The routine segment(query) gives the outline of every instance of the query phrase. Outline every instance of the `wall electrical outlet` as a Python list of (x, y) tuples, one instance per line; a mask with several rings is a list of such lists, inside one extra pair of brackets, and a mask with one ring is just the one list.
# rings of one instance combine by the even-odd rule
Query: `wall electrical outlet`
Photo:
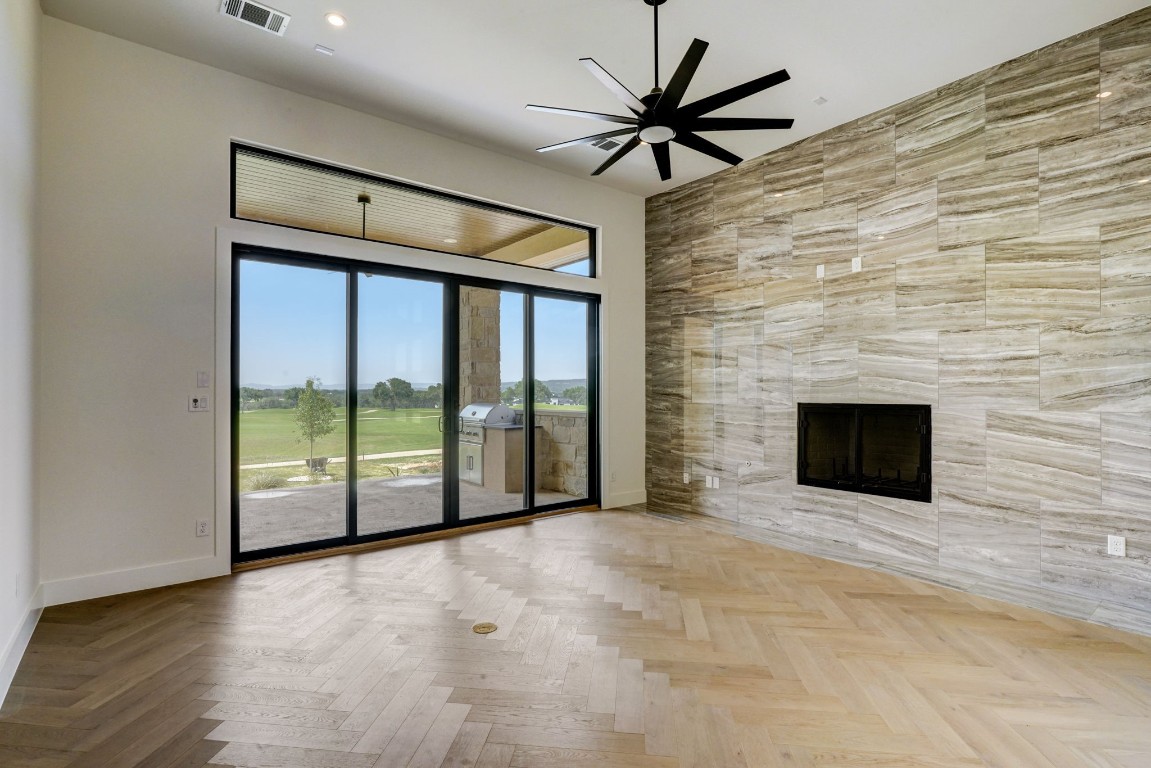
[(1112, 535), (1108, 535), (1107, 540), (1107, 551), (1108, 555), (1119, 557), (1126, 557), (1126, 540), (1124, 536)]
[(210, 411), (210, 403), (209, 396), (205, 394), (188, 396), (188, 412), (206, 412)]
[(210, 532), (209, 520), (205, 519), (200, 519), (196, 521), (195, 533), (196, 537), (207, 537)]
[(720, 477), (718, 476), (714, 476), (713, 478), (713, 482), (712, 487), (715, 489), (719, 489), (720, 485)]
[(851, 264), (851, 268), (853, 273), (860, 272), (862, 268), (862, 258), (857, 256), (852, 258)]
[(824, 279), (825, 275), (825, 265), (820, 264), (816, 266), (816, 279), (820, 279), (820, 280)]

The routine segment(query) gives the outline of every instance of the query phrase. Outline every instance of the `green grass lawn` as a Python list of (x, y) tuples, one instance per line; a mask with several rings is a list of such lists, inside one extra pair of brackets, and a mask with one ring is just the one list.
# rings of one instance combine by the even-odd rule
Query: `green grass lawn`
[[(383, 409), (364, 409), (359, 412), (357, 455), (441, 448), (442, 443), (438, 425), (439, 410), (435, 409), (402, 409), (394, 411)], [(294, 409), (266, 409), (243, 412), (239, 415), (240, 433), (240, 465), (307, 459), (309, 451), (309, 443), (298, 440)], [(344, 408), (336, 408), (335, 432), (315, 442), (314, 456), (343, 457), (346, 451), (346, 416)]]
[[(364, 409), (359, 412), (358, 446), (355, 450), (356, 455), (366, 455), (442, 448), (442, 437), (438, 428), (439, 409)], [(294, 409), (263, 409), (240, 413), (240, 465), (246, 465), (307, 459), (309, 453), (309, 443), (298, 440)], [(344, 408), (336, 408), (335, 432), (315, 442), (315, 457), (340, 457), (346, 454), (346, 412)], [(538, 404), (537, 412), (586, 411), (585, 406), (554, 406)]]

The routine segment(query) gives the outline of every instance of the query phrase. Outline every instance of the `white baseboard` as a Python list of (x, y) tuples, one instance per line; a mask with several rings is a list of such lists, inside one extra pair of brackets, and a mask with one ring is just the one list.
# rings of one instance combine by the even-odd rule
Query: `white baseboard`
[(215, 557), (206, 557), (142, 567), (45, 582), (42, 584), (44, 605), (50, 606), (171, 585), (229, 574), (231, 569), (227, 562)]
[(0, 704), (4, 701), (11, 686), (15, 673), (24, 654), (42, 612), (41, 604), (42, 592), (38, 589), (29, 604), (25, 617), (5, 646), (0, 657)]
[(639, 489), (630, 491), (616, 491), (606, 494), (601, 501), (601, 508), (606, 509), (645, 503), (646, 501), (646, 489)]

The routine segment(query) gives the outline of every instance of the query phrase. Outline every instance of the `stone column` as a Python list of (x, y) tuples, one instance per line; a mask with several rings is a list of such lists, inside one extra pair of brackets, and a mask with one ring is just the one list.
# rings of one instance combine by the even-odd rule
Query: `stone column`
[(496, 290), (463, 286), (460, 290), (460, 407), (470, 402), (499, 403), (500, 397), (500, 292)]

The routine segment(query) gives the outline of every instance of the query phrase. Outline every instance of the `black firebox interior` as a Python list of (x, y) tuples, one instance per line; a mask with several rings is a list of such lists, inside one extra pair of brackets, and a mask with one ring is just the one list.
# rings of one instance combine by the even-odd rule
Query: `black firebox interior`
[(799, 403), (798, 408), (798, 437), (797, 476), (799, 484), (927, 502), (931, 501), (931, 413), (929, 405), (892, 404), (829, 404)]

